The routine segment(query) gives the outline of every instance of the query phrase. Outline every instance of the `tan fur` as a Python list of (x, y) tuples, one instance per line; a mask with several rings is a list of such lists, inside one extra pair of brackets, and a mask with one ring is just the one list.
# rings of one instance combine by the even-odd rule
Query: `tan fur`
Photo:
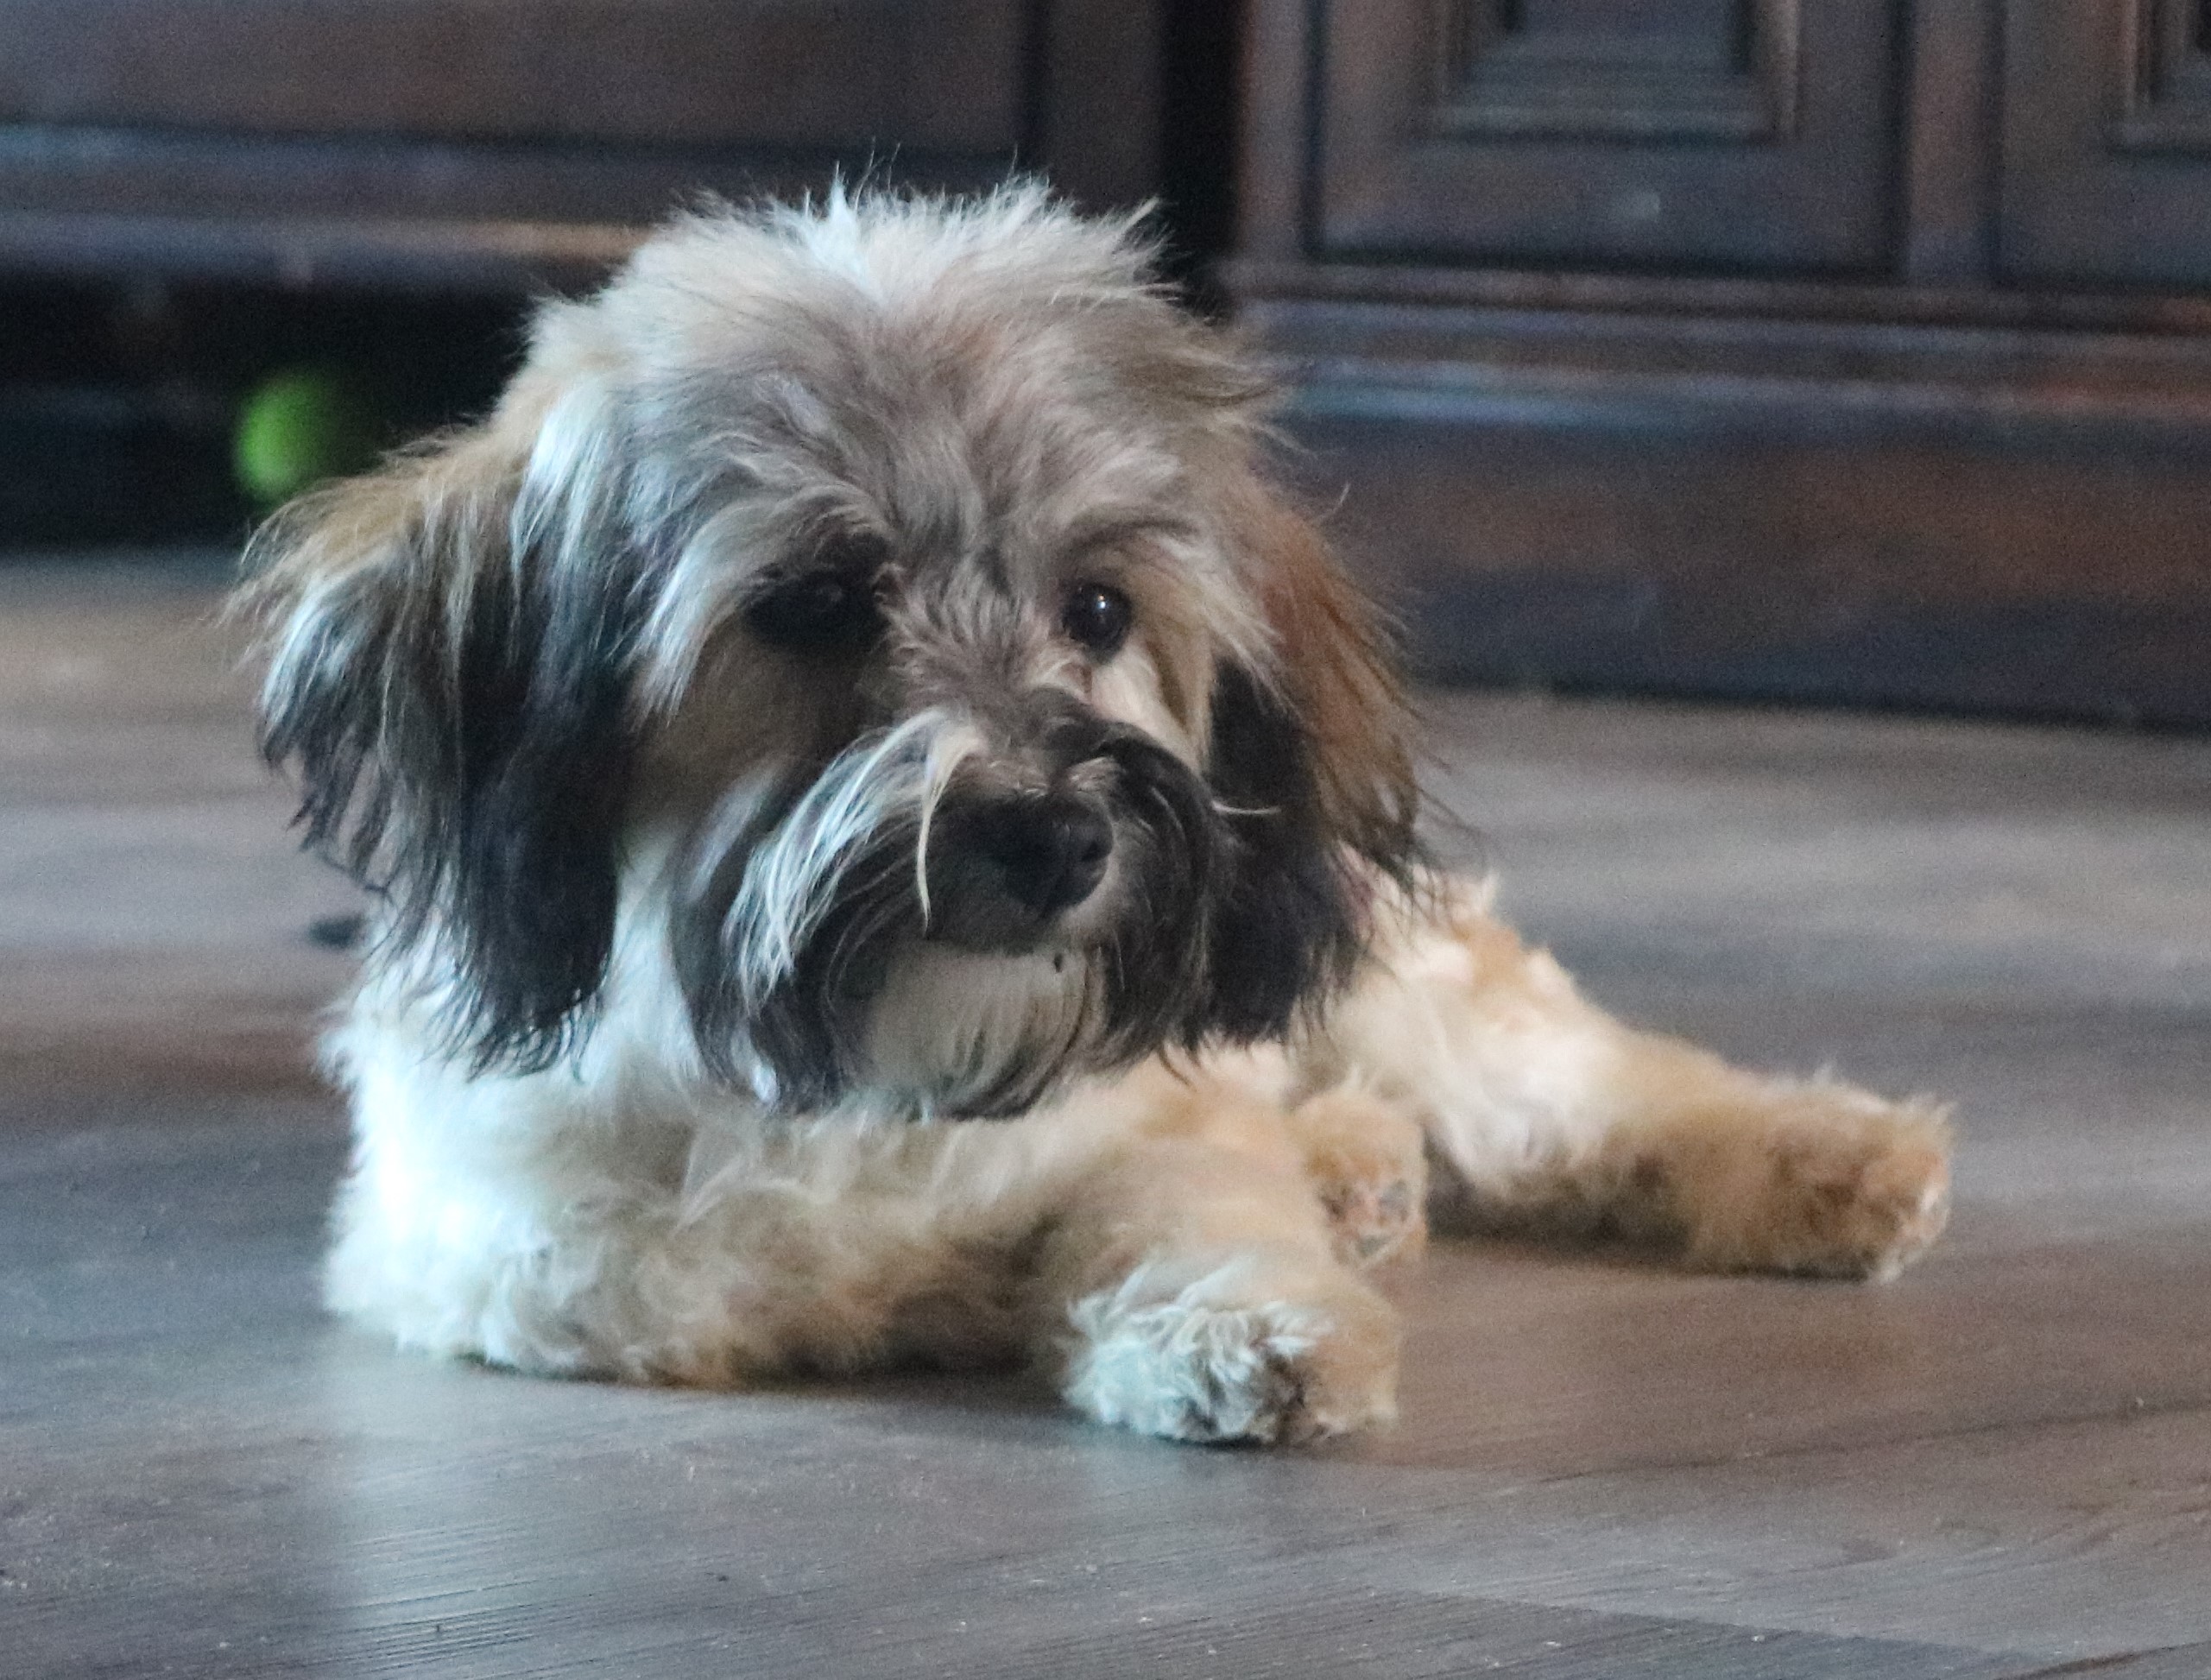
[[(358, 760), (318, 813), (327, 839), (372, 880), (405, 845), (429, 887), (386, 919), (329, 1058), (353, 1098), (357, 1141), (327, 1277), (332, 1305), (415, 1347), (538, 1371), (707, 1384), (908, 1361), (1033, 1363), (1090, 1416), (1177, 1439), (1301, 1441), (1385, 1422), (1393, 1412), (1399, 1326), (1364, 1272), (1420, 1254), (1431, 1197), (1487, 1224), (1631, 1236), (1706, 1266), (1887, 1278), (1934, 1239), (1947, 1211), (1949, 1137), (1941, 1112), (1823, 1080), (1769, 1079), (1612, 1020), (1491, 915), (1487, 889), (1406, 863), (1415, 802), (1405, 707), (1367, 609), (1317, 531), (1257, 470), (1258, 381), (1233, 344), (1177, 314), (1149, 287), (1140, 244), (1020, 189), (969, 205), (869, 199), (679, 225), (597, 298), (545, 313), (525, 371), (487, 422), (301, 504), (264, 534), (248, 601), (267, 625), (279, 750)], [(1097, 924), (1149, 884), (1110, 875), (1031, 949), (967, 948), (923, 928), (887, 957), (868, 999), (865, 1080), (822, 1111), (789, 1112), (768, 1073), (709, 1066), (673, 945), (706, 862), (773, 873), (781, 855), (724, 844), (768, 774), (805, 773), (911, 729), (929, 755), (893, 792), (927, 812), (951, 769), (1027, 793), (1058, 774), (1022, 735), (1031, 711), (1072, 704), (1147, 741), (1204, 789), (1220, 676), (1234, 666), (1286, 702), (1319, 811), (1244, 815), (1317, 824), (1366, 933), (1357, 971), (1284, 1040), (1124, 1063), (1078, 1058)], [(489, 786), (535, 670), (477, 621), (526, 583), (572, 606), (643, 553), (659, 594), (635, 640), (558, 679), (603, 679), (617, 652), (637, 667), (578, 775), (557, 749), (532, 761), (560, 802), (502, 804), (580, 898), (606, 881), (601, 973), (537, 1061), (471, 1060), (450, 1028), (473, 982), (446, 851), (472, 812), (437, 807), (465, 750)], [(741, 605), (761, 576), (852, 530), (883, 538), (881, 646), (838, 662), (748, 635)], [(1005, 1121), (941, 1121), (929, 1099), (968, 1064), (1014, 1063), (1040, 1044), (1066, 1057), (1033, 1108)], [(1060, 632), (1057, 604), (1086, 581), (1124, 591), (1137, 627), (1109, 656), (1088, 657)], [(560, 848), (607, 818), (600, 875)]]
[(1698, 1266), (1855, 1277), (1890, 1278), (1934, 1241), (1948, 1214), (1949, 1132), (1942, 1109), (1924, 1102), (1892, 1104), (1835, 1079), (1779, 1079), (1747, 1073), (1693, 1045), (1626, 1027), (1586, 1001), (1547, 953), (1530, 951), (1488, 911), (1486, 891), (1461, 883), (1431, 906), (1397, 906), (1377, 968), (1307, 1047), (1306, 1078), (1320, 1082), (1354, 1077), (1425, 1128), (1482, 1224), (1625, 1236), (1672, 1247)]
[(1418, 796), (1409, 748), (1411, 716), (1367, 602), (1337, 565), (1317, 527), (1279, 496), (1247, 477), (1224, 486), (1263, 613), (1279, 653), (1285, 684), (1319, 744), (1320, 794), (1335, 824), (1347, 835), (1386, 836), (1411, 831)]

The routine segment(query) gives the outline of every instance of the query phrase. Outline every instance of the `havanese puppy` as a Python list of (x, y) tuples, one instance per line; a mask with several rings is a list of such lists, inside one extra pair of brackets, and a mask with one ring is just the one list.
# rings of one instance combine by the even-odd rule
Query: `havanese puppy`
[(1130, 221), (1087, 221), (1022, 186), (968, 202), (869, 193), (678, 222), (592, 298), (541, 309), (524, 367), (490, 418), (284, 512), (260, 538), (247, 599), (265, 628), (265, 750), (300, 775), (307, 836), (375, 891), (363, 979), (327, 1045), (357, 1134), (326, 1274), (329, 1303), (409, 1346), (535, 1372), (702, 1384), (901, 1363), (1027, 1362), (1091, 1418), (1177, 1439), (1292, 1441), (1359, 1429), (1392, 1415), (1399, 1328), (1364, 1270), (1420, 1246), (1428, 1174), (1481, 1216), (1671, 1242), (1692, 1266), (1883, 1278), (1924, 1247), (1945, 1217), (1948, 1147), (1942, 1116), (1829, 1081), (1770, 1080), (1611, 1020), (1490, 915), (1486, 891), (1423, 862), (1406, 713), (1364, 605), (1260, 465), (1266, 382), (1230, 339), (1172, 306)]

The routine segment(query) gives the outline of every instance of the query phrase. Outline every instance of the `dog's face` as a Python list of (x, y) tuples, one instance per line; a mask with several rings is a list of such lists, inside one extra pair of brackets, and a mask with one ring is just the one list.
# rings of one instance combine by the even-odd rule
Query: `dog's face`
[(274, 628), (266, 745), (301, 767), (311, 837), (391, 895), (382, 954), (437, 974), (458, 1047), (482, 1065), (549, 1062), (591, 1017), (620, 920), (666, 941), (704, 1067), (785, 1108), (819, 1108), (859, 1091), (951, 1115), (1017, 1111), (1069, 1072), (1110, 1067), (1170, 1045), (1271, 1036), (1342, 978), (1361, 944), (1365, 883), (1410, 856), (1412, 794), (1394, 698), (1360, 609), (1311, 530), (1272, 497), (1252, 465), (1258, 383), (1226, 345), (1152, 293), (1127, 228), (1082, 222), (1018, 190), (963, 206), (887, 199), (685, 224), (658, 238), (597, 298), (541, 314), (527, 366), (484, 426), (305, 504), (271, 526), (256, 594)]

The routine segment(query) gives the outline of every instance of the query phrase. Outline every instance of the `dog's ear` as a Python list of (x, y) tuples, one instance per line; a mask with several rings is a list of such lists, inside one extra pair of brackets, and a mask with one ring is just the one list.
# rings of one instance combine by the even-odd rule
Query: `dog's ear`
[[(446, 1010), (455, 1046), (478, 1065), (542, 1066), (558, 1056), (575, 1015), (597, 995), (610, 956), (615, 923), (618, 834), (631, 759), (627, 691), (636, 590), (600, 511), (613, 497), (584, 463), (552, 458), (563, 439), (591, 436), (587, 420), (522, 385), (483, 426), (294, 503), (255, 539), (244, 602), (262, 622), (273, 659), (262, 693), (262, 750), (297, 769), (306, 839), (389, 900), (385, 938), (403, 946), (429, 933), (458, 978)], [(571, 444), (596, 458), (604, 445)]]
[(1211, 1027), (1234, 1039), (1261, 1039), (1287, 1028), (1302, 1006), (1325, 998), (1347, 981), (1368, 941), (1374, 892), (1384, 881), (1406, 882), (1418, 862), (1410, 717), (1371, 608), (1341, 570), (1317, 528), (1254, 480), (1236, 493), (1231, 532), (1274, 647), (1266, 671), (1231, 660), (1218, 667), (1212, 701), (1208, 774), (1235, 843), (1211, 932)]

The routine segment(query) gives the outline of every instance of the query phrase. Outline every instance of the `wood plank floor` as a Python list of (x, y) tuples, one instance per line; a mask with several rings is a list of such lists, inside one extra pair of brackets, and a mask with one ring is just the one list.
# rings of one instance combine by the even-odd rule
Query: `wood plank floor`
[(1921, 723), (1458, 696), (1436, 698), (1436, 786), (1506, 872), (1507, 906), (1615, 1007), (1752, 1058), (1955, 1098), (1965, 1131), (1954, 1234), (1923, 1266), (1886, 1289), (1694, 1277), (1606, 1254), (1448, 1245), (1398, 1286), (1410, 1318), (1402, 1426), (1389, 1437), (1301, 1455), (1176, 1449), (1083, 1426), (1014, 1382), (924, 1380), (716, 1397), (527, 1381), (396, 1355), (318, 1315), (313, 1272), (343, 1131), (308, 1071), (306, 1040), (346, 965), (301, 936), (348, 891), (289, 850), (286, 801), (254, 762), (210, 565), (0, 566), (0, 1675), (879, 1676), (1377, 1677), (2211, 1677), (2211, 743)]

